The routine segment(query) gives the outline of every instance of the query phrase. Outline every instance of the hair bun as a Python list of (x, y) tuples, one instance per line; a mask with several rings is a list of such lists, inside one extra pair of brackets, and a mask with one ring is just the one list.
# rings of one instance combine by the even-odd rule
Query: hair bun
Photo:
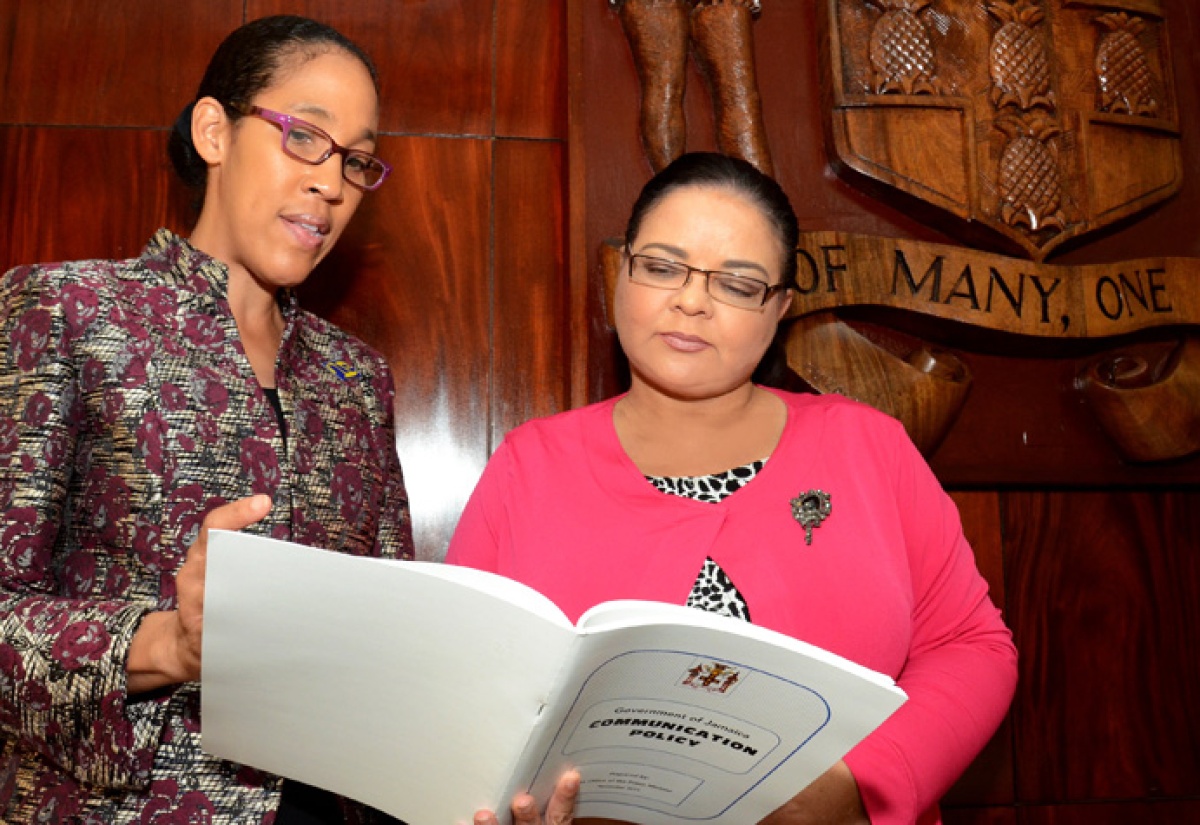
[(196, 150), (191, 136), (192, 118), (196, 102), (194, 101), (186, 105), (175, 121), (168, 140), (168, 154), (177, 173), (183, 182), (191, 188), (203, 189), (205, 183), (207, 166)]

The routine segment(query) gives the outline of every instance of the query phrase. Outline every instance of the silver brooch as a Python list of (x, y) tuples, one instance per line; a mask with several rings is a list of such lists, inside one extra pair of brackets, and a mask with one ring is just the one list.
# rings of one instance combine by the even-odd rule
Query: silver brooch
[(806, 544), (811, 546), (813, 529), (819, 527), (822, 523), (831, 513), (831, 498), (829, 494), (823, 491), (814, 489), (802, 493), (790, 501), (793, 517), (805, 529), (806, 537)]

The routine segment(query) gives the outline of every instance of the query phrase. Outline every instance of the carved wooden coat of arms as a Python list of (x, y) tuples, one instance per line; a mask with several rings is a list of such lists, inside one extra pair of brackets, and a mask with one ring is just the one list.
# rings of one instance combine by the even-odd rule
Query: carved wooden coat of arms
[(831, 79), (829, 111), (832, 150), (838, 164), (996, 232), (999, 246), (1040, 261), (1062, 243), (1122, 219), (1172, 195), (1182, 183), (1182, 158), (1162, 0), (823, 0), (826, 26), (825, 61)]

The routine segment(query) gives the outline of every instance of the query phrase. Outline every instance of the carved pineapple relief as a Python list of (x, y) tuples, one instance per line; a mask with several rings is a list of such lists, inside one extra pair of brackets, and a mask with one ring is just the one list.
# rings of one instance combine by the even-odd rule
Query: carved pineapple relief
[[(1058, 157), (1049, 140), (1062, 134), (1062, 128), (1050, 118), (1056, 107), (1049, 62), (1042, 32), (1045, 14), (1038, 0), (990, 0), (986, 9), (1002, 24), (991, 39), (989, 73), (994, 85), (990, 98), (995, 108), (1001, 111), (992, 124), (1009, 137), (998, 163), (998, 181), (1001, 200), (999, 214), (1005, 224), (1026, 230), (1032, 235), (1045, 231), (1062, 232), (1066, 227), (1066, 220), (1061, 208), (1061, 180)], [(1048, 114), (1032, 116), (1029, 112), (1039, 107), (1046, 109)]]
[(1061, 244), (1142, 210), (1178, 191), (1183, 173), (1163, 7), (1159, 0), (820, 0), (829, 32), (825, 54), (832, 82), (831, 143), (839, 167), (893, 187), (962, 219), (943, 227), (975, 242), (1042, 260)]
[(1061, 130), (1052, 120), (1041, 114), (1010, 115), (997, 118), (996, 126), (1010, 138), (1003, 151), (999, 166), (999, 184), (1002, 201), (1001, 216), (1006, 223), (1015, 226), (1025, 226), (1031, 233), (1047, 229), (1064, 230), (1065, 218), (1060, 208), (1061, 198), (1061, 185), (1058, 158), (1049, 143), (1050, 139), (1059, 135)]
[(991, 97), (993, 105), (999, 108), (1014, 104), (1024, 111), (1039, 105), (1053, 108), (1054, 96), (1051, 88), (1050, 65), (1043, 38), (1036, 26), (1044, 20), (1044, 12), (1034, 0), (1016, 0), (1012, 2), (993, 0), (986, 8), (1003, 23), (993, 37), (990, 52), (990, 75), (994, 84)]
[(1096, 18), (1096, 23), (1107, 30), (1097, 46), (1095, 65), (1100, 94), (1099, 107), (1101, 111), (1154, 116), (1158, 111), (1158, 102), (1155, 98), (1154, 82), (1145, 51), (1138, 38), (1145, 27), (1145, 21), (1122, 12), (1106, 14)]
[(885, 11), (874, 26), (870, 40), (870, 61), (875, 70), (875, 91), (880, 94), (892, 93), (913, 94), (934, 94), (935, 56), (928, 30), (918, 16), (919, 12), (930, 4), (931, 0), (875, 0)]

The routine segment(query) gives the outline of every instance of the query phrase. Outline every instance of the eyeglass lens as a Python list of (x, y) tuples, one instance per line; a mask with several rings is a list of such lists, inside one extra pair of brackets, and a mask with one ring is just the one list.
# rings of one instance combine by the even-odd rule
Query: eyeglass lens
[(384, 174), (384, 168), (380, 161), (367, 153), (345, 149), (336, 145), (330, 136), (306, 124), (298, 123), (294, 121), (285, 126), (284, 150), (290, 155), (307, 163), (318, 164), (323, 162), (336, 151), (340, 151), (344, 158), (342, 167), (344, 177), (351, 182), (366, 188), (371, 188), (378, 184)]
[(630, 255), (630, 277), (637, 283), (658, 288), (677, 289), (685, 286), (693, 272), (706, 276), (708, 294), (715, 300), (740, 308), (756, 308), (763, 305), (770, 286), (750, 277), (725, 272), (701, 270), (679, 262), (642, 255)]

